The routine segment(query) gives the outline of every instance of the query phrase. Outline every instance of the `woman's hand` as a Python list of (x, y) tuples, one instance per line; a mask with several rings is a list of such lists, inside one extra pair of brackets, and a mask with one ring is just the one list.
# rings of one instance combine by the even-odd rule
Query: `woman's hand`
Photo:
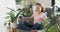
[(32, 14), (31, 18), (34, 18), (34, 15)]

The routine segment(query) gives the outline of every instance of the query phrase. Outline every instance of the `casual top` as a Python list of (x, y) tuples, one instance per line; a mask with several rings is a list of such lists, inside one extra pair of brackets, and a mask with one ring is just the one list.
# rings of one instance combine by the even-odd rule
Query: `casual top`
[(42, 14), (38, 16), (38, 15), (37, 12), (33, 13), (34, 17), (34, 24), (37, 23), (41, 24), (43, 21), (43, 20), (47, 18), (46, 14), (42, 13)]

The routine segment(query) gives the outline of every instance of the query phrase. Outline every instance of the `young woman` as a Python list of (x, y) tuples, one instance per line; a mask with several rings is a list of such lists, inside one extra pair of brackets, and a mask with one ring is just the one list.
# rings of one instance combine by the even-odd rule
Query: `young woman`
[(36, 12), (32, 14), (31, 18), (34, 18), (34, 24), (31, 31), (33, 32), (37, 32), (36, 31), (39, 27), (40, 31), (43, 27), (42, 23), (47, 17), (45, 13), (44, 14), (44, 10), (41, 4), (40, 3), (36, 3)]
[(43, 27), (42, 23), (47, 17), (44, 13), (44, 11), (42, 5), (40, 3), (36, 3), (36, 12), (33, 13), (31, 17), (32, 18), (34, 18), (34, 22), (32, 23), (34, 23), (32, 27), (33, 28), (30, 28), (26, 25), (24, 23), (20, 23), (19, 25), (20, 29), (31, 30), (31, 32), (37, 32), (38, 28), (39, 30), (43, 29)]

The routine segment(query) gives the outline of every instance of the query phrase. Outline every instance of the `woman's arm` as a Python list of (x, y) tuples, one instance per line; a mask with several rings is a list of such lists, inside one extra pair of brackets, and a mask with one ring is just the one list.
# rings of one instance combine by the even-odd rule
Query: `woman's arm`
[(34, 15), (32, 14), (31, 18), (34, 18)]
[(42, 18), (43, 20), (47, 19), (47, 15), (45, 14), (44, 13)]

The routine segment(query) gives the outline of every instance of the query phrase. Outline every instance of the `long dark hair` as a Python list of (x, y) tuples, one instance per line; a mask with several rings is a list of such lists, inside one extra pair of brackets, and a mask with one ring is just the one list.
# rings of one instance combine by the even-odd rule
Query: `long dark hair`
[[(41, 12), (44, 12), (43, 6), (39, 3), (36, 3), (36, 5), (38, 5), (42, 8)], [(36, 9), (36, 11), (37, 11), (37, 10)]]

